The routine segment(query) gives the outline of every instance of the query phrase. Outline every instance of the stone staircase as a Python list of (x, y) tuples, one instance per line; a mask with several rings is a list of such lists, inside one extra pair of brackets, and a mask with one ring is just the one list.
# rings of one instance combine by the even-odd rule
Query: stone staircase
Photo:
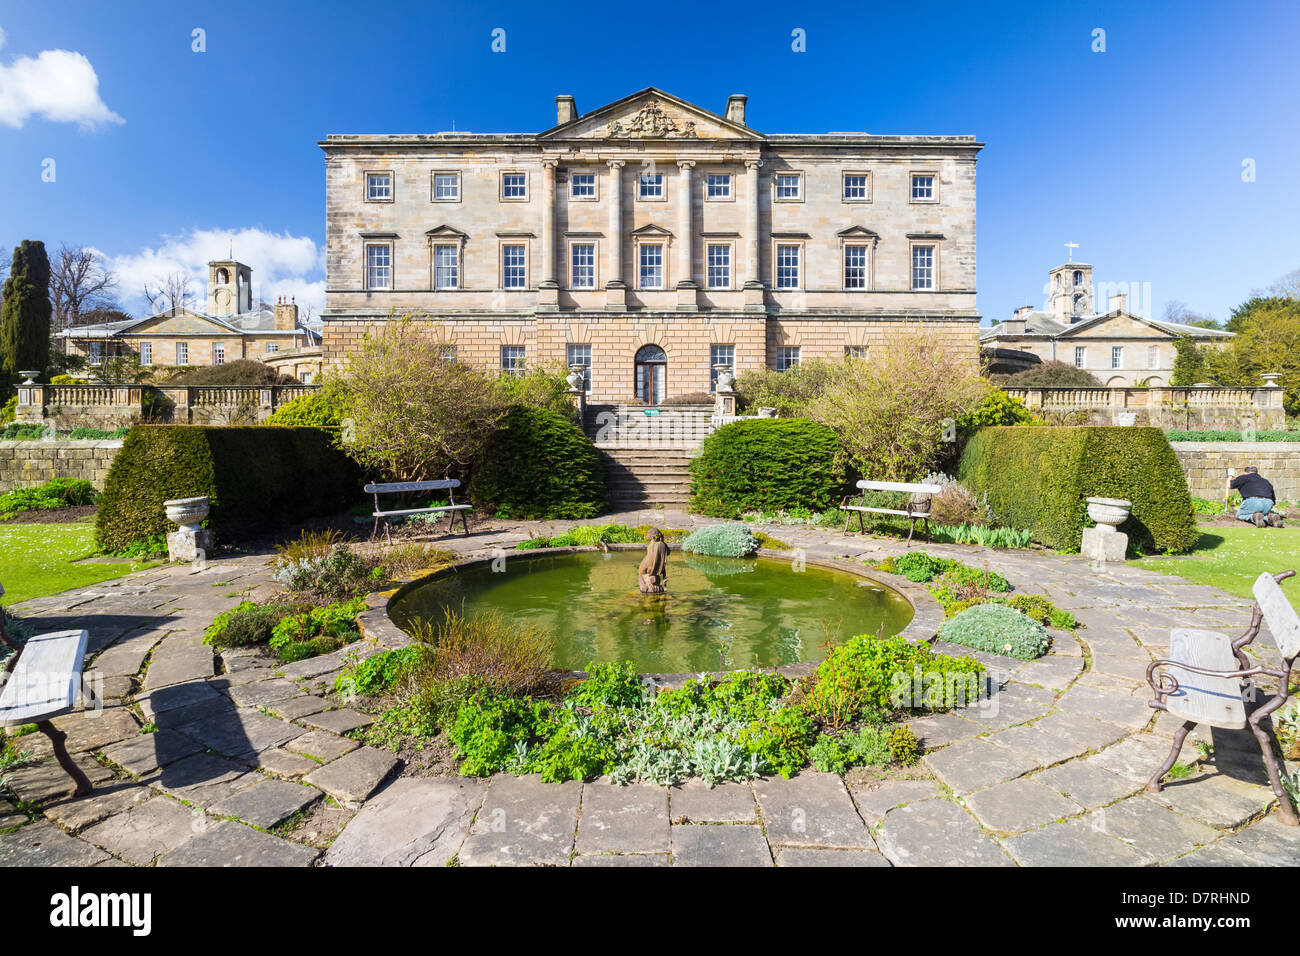
[(606, 457), (609, 502), (612, 510), (632, 510), (646, 508), (673, 507), (685, 508), (689, 503), (689, 462), (692, 448), (661, 445), (634, 447), (596, 443)]
[(713, 405), (650, 406), (621, 404), (617, 405), (591, 405), (587, 407), (585, 425), (586, 434), (601, 447), (633, 447), (652, 444), (689, 448), (697, 446), (709, 434)]

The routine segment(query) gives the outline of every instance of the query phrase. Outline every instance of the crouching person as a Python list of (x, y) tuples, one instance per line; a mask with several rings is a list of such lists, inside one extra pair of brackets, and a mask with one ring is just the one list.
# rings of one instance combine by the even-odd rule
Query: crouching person
[(1236, 519), (1253, 523), (1257, 527), (1282, 527), (1282, 516), (1274, 510), (1276, 498), (1274, 489), (1270, 482), (1258, 473), (1256, 466), (1247, 466), (1242, 474), (1229, 480), (1228, 488), (1238, 492), (1243, 500), (1236, 513)]

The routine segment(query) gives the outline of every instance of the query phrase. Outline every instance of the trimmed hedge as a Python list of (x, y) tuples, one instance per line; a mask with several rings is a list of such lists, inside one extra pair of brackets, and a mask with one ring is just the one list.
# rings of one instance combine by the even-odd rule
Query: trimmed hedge
[(704, 440), (690, 466), (693, 511), (708, 515), (732, 519), (750, 511), (774, 511), (798, 508), (819, 512), (838, 504), (845, 487), (844, 457), (835, 431), (809, 419), (777, 419), (744, 420), (723, 426)]
[(1086, 497), (1105, 497), (1131, 500), (1132, 512), (1120, 530), (1129, 535), (1131, 548), (1143, 551), (1183, 552), (1189, 550), (1199, 538), (1185, 476), (1171, 447), (1160, 429), (1149, 427), (1043, 427), (994, 427), (979, 429), (967, 442), (959, 462), (957, 479), (978, 496), (987, 495), (987, 502), (1002, 525), (1032, 529), (1034, 540), (1061, 551), (1078, 551), (1087, 518)]
[(475, 507), (504, 518), (531, 519), (586, 519), (604, 512), (606, 505), (605, 466), (601, 454), (581, 430), (561, 414), (541, 408), (519, 405), (510, 409), (497, 432), (489, 440), (474, 469), (469, 498)]
[(343, 512), (360, 495), (361, 473), (353, 461), (334, 446), (331, 436), (319, 428), (211, 427), (188, 425), (140, 425), (132, 428), (114, 460), (100, 498), (95, 537), (100, 548), (115, 553), (135, 542), (175, 530), (164, 514), (163, 501), (205, 495), (213, 500), (208, 524), (220, 544), (229, 544), (306, 518)]

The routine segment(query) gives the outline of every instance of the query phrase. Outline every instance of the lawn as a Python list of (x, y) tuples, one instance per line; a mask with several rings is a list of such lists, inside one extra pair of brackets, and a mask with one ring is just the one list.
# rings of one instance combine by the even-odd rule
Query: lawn
[[(1262, 571), (1275, 572), (1293, 569), (1300, 571), (1300, 527), (1272, 528), (1261, 529), (1244, 525), (1240, 527), (1217, 527), (1204, 529), (1199, 542), (1187, 558), (1151, 558), (1129, 562), (1137, 566), (1182, 577), (1194, 583), (1214, 586), (1241, 597), (1250, 598), (1252, 585)], [(1300, 592), (1300, 585), (1289, 581), (1283, 586), (1287, 592)], [(1293, 595), (1293, 603), (1300, 604), (1299, 595)]]
[(63, 524), (46, 523), (36, 524), (0, 523), (0, 582), (6, 591), (2, 599), (6, 605), (116, 578), (154, 565), (158, 562), (102, 563), (74, 563), (95, 553), (94, 528), (91, 520)]

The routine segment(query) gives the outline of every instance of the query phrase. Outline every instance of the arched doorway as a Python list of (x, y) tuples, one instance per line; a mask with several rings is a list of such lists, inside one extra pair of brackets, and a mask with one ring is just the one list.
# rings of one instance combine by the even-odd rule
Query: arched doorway
[(647, 345), (638, 350), (635, 357), (635, 390), (637, 399), (641, 402), (650, 405), (656, 405), (662, 402), (665, 396), (667, 359), (664, 350), (656, 345)]

